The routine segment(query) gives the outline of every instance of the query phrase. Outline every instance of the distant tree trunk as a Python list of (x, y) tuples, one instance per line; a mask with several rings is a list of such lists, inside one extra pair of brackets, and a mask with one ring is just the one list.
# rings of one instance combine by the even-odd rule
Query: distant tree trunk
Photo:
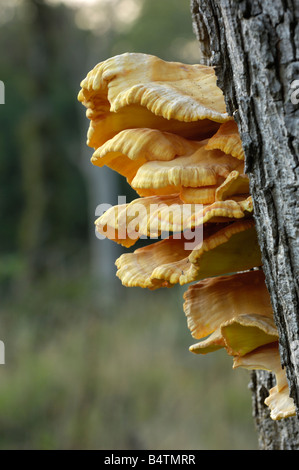
[[(91, 275), (95, 283), (95, 287), (99, 294), (101, 303), (103, 304), (103, 297), (107, 294), (107, 301), (111, 298), (110, 291), (105, 288), (113, 286), (115, 290), (119, 288), (119, 282), (115, 275), (116, 270), (115, 265), (115, 261), (121, 253), (120, 247), (115, 243), (111, 243), (109, 239), (99, 240), (96, 236), (94, 228), (94, 222), (97, 217), (96, 212), (97, 206), (104, 203), (105, 204), (117, 205), (117, 197), (120, 191), (118, 174), (107, 167), (102, 168), (92, 165), (90, 160), (93, 152), (91, 148), (86, 145), (86, 136), (89, 123), (81, 104), (78, 107), (79, 116), (82, 121), (82, 129), (84, 129), (81, 139), (82, 144), (81, 151), (81, 169), (86, 179), (88, 191), (89, 213), (89, 218), (92, 229), (91, 228), (89, 241), (90, 245), (90, 261)], [(95, 65), (108, 57), (108, 53), (109, 37), (106, 37), (106, 41), (99, 41), (99, 37), (90, 35), (87, 49), (89, 53), (85, 55), (85, 65), (86, 70), (91, 70)], [(81, 75), (78, 78), (78, 92), (80, 81), (85, 77)], [(80, 64), (80, 74), (82, 74), (82, 64)], [(102, 289), (98, 288), (100, 282)]]
[[(298, 156), (299, 107), (293, 88), (299, 78), (299, 61), (298, 0), (191, 0), (192, 17), (195, 31), (199, 40), (201, 55), (205, 63), (215, 67), (219, 87), (223, 90), (228, 110), (238, 124), (246, 157), (246, 171), (250, 178), (257, 232), (263, 260), (263, 267), (279, 333), (281, 361), (286, 370), (290, 391), (298, 410), (299, 402), (299, 323), (298, 310), (299, 290), (298, 286), (299, 265)], [(273, 384), (271, 374), (259, 371), (252, 374), (253, 411), (259, 434), (260, 449), (299, 449), (299, 422), (297, 416), (277, 422), (271, 421), (268, 411), (263, 402)]]
[(42, 248), (42, 227), (44, 222), (46, 202), (45, 163), (51, 154), (44, 143), (51, 141), (52, 136), (48, 121), (49, 107), (45, 97), (49, 92), (48, 78), (51, 67), (51, 57), (50, 36), (52, 17), (48, 15), (48, 8), (43, 3), (36, 0), (30, 0), (26, 6), (35, 10), (35, 17), (30, 24), (30, 47), (28, 51), (28, 58), (27, 71), (31, 78), (31, 87), (25, 91), (31, 95), (32, 106), (24, 116), (19, 128), (20, 153), (22, 172), (22, 182), (24, 197), (24, 208), (20, 219), (19, 228), (20, 247), (25, 259), (26, 270), (24, 274), (24, 279), (31, 280), (39, 273)]

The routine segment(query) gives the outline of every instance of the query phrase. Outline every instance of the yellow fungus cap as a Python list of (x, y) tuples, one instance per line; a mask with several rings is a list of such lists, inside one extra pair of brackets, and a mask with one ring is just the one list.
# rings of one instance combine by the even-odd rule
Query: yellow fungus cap
[(180, 232), (193, 229), (207, 223), (221, 223), (229, 221), (233, 219), (241, 219), (246, 217), (251, 214), (253, 209), (252, 198), (250, 197), (244, 200), (238, 201), (229, 200), (225, 201), (218, 201), (208, 205), (184, 204), (178, 194), (166, 196), (153, 196), (135, 199), (131, 203), (114, 206), (110, 208), (101, 216), (95, 222), (96, 230), (102, 235), (125, 246), (132, 246), (141, 236), (150, 237), (158, 237), (165, 232), (169, 234), (175, 232)]
[(131, 287), (135, 286), (151, 288), (168, 287), (178, 283), (182, 285), (191, 282), (209, 277), (227, 274), (236, 271), (246, 270), (261, 265), (261, 256), (257, 242), (254, 224), (252, 220), (242, 220), (228, 225), (222, 224), (207, 224), (203, 229), (203, 242), (191, 250), (186, 249), (186, 243), (189, 243), (190, 239), (182, 236), (178, 239), (171, 237), (136, 250), (132, 253), (122, 254), (116, 263), (118, 269), (117, 275), (125, 286)]
[(239, 171), (234, 170), (225, 178), (218, 176), (216, 185), (196, 187), (196, 188), (182, 186), (180, 190), (180, 197), (184, 203), (197, 203), (206, 204), (218, 201), (223, 201), (227, 199), (241, 200), (249, 197), (249, 180), (248, 176), (239, 172)]
[(249, 179), (247, 175), (241, 173), (241, 174), (237, 171), (232, 171), (228, 176), (224, 182), (216, 189), (215, 194), (215, 201), (222, 201), (241, 194), (249, 194)]
[(217, 149), (221, 150), (225, 153), (231, 155), (240, 160), (244, 160), (244, 153), (241, 140), (239, 134), (237, 124), (233, 121), (229, 121), (221, 125), (217, 131), (209, 140), (206, 146), (206, 148), (210, 150)]
[[(192, 154), (198, 148), (200, 144), (186, 139), (173, 133), (159, 131), (156, 129), (139, 128), (123, 130), (97, 149), (92, 156), (91, 161), (94, 165), (101, 167), (105, 165), (116, 171), (127, 178), (128, 183), (131, 184), (132, 180), (141, 166), (148, 161), (170, 161), (179, 156)], [(144, 195), (165, 194), (164, 190), (156, 191), (140, 190), (137, 194)], [(179, 191), (179, 188), (172, 187), (170, 191), (168, 190), (166, 193), (170, 194), (176, 190)]]
[(151, 188), (155, 189), (168, 186), (173, 187), (179, 187), (183, 186), (192, 187), (207, 186), (216, 185), (219, 177), (226, 178), (234, 170), (243, 170), (243, 163), (232, 157), (218, 150), (206, 150), (205, 145), (206, 140), (198, 143), (198, 147), (196, 151), (190, 155), (178, 157), (170, 161), (151, 161), (144, 164), (140, 167), (131, 183), (132, 187), (137, 191), (141, 188)]
[(168, 62), (152, 55), (137, 53), (126, 53), (108, 59), (96, 65), (81, 83), (81, 89), (78, 95), (78, 99), (87, 109), (87, 116), (91, 121), (88, 136), (88, 145), (96, 148), (125, 128), (146, 127), (169, 131), (188, 137), (205, 138), (212, 135), (218, 128), (220, 123), (231, 120), (226, 111), (225, 104), (222, 91), (216, 86), (216, 76), (213, 68), (201, 65), (190, 65), (177, 62)]
[(233, 367), (235, 368), (240, 367), (252, 370), (266, 370), (274, 373), (276, 378), (276, 385), (269, 390), (269, 395), (265, 400), (265, 404), (269, 407), (271, 411), (270, 415), (273, 420), (278, 420), (296, 415), (296, 410), (293, 399), (289, 396), (289, 389), (286, 374), (284, 369), (282, 369), (278, 347), (278, 342), (273, 342), (273, 343), (259, 348), (243, 356), (239, 356), (235, 357)]
[(222, 324), (237, 316), (249, 313), (272, 317), (272, 308), (268, 291), (265, 284), (265, 277), (262, 270), (254, 270), (227, 276), (222, 276), (205, 279), (195, 284), (190, 286), (184, 294), (184, 310), (192, 337), (200, 339), (210, 334)]
[(218, 184), (216, 185), (196, 187), (191, 187), (181, 186), (180, 191), (180, 198), (184, 203), (189, 204), (195, 203), (196, 204), (210, 204), (215, 202), (215, 195), (217, 189), (225, 179), (221, 177), (217, 177)]
[(207, 338), (197, 343), (190, 346), (189, 350), (194, 353), (199, 354), (206, 354), (210, 352), (221, 348), (225, 348), (228, 354), (234, 356), (238, 355), (242, 356), (254, 350), (262, 345), (269, 344), (278, 339), (278, 333), (275, 326), (273, 318), (266, 317), (261, 315), (249, 314), (242, 314), (223, 323)]

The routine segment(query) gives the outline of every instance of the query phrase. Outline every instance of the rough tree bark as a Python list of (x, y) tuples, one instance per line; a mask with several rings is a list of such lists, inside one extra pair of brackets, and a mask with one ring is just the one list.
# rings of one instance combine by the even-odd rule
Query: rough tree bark
[[(263, 259), (263, 267), (279, 333), (281, 362), (286, 371), (291, 395), (299, 409), (299, 291), (298, 287), (299, 261), (298, 235), (299, 231), (298, 188), (298, 145), (299, 105), (292, 98), (294, 81), (299, 79), (299, 5), (297, 0), (190, 0), (194, 29), (200, 44), (202, 62), (215, 66), (218, 84), (224, 93), (228, 111), (238, 123), (246, 157), (246, 171), (250, 178), (258, 237)], [(252, 375), (253, 411), (258, 431), (260, 449), (299, 449), (299, 423), (298, 416), (274, 423), (269, 417), (269, 413), (263, 402), (274, 382), (272, 375), (265, 372), (257, 372)]]

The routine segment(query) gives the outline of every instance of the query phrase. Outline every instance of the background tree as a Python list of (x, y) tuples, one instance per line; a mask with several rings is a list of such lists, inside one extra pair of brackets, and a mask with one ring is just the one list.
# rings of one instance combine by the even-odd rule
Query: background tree
[[(215, 66), (219, 86), (223, 90), (228, 110), (238, 123), (246, 158), (246, 171), (250, 178), (258, 236), (263, 258), (263, 267), (273, 306), (275, 319), (279, 333), (281, 361), (286, 370), (291, 395), (298, 409), (299, 401), (299, 322), (298, 318), (299, 240), (298, 235), (299, 221), (298, 198), (298, 144), (299, 110), (297, 100), (291, 99), (292, 85), (299, 75), (298, 1), (264, 0), (259, 1), (241, 0), (192, 0), (191, 4), (195, 31), (199, 40), (202, 59), (205, 63)], [(287, 419), (277, 423), (270, 420), (268, 411), (263, 402), (273, 384), (273, 376), (264, 372), (257, 372), (252, 375), (253, 410), (259, 434), (259, 444), (262, 449), (299, 449), (299, 422), (297, 417)]]
[[(6, 86), (6, 104), (0, 117), (2, 131), (0, 164), (1, 168), (1, 196), (0, 211), (4, 222), (0, 235), (3, 275), (9, 279), (14, 275), (29, 283), (48, 271), (50, 266), (55, 267), (80, 251), (87, 246), (87, 189), (77, 160), (77, 136), (81, 125), (73, 118), (76, 112), (76, 103), (74, 99), (78, 85), (74, 71), (77, 64), (74, 49), (78, 53), (85, 36), (82, 32), (74, 30), (71, 13), (66, 7), (52, 8), (43, 1), (29, 0), (20, 4), (11, 21), (4, 24), (1, 29), (1, 76)], [(65, 39), (61, 48), (61, 32)], [(9, 264), (15, 264), (10, 271)]]

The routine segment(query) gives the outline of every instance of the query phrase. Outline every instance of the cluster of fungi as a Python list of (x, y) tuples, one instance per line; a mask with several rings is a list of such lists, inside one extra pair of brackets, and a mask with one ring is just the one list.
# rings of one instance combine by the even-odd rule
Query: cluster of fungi
[[(140, 238), (156, 236), (158, 240), (131, 252), (122, 254), (116, 262), (117, 274), (124, 286), (154, 289), (190, 284), (184, 295), (184, 310), (192, 337), (199, 341), (189, 348), (193, 353), (204, 354), (223, 348), (232, 356), (234, 368), (261, 369), (273, 372), (277, 380), (265, 401), (273, 421), (295, 415), (294, 403), (290, 397), (286, 375), (281, 366), (278, 345), (278, 334), (262, 267), (262, 261), (255, 229), (248, 177), (244, 172), (244, 154), (236, 122), (227, 114), (222, 91), (217, 87), (215, 73), (212, 67), (168, 62), (151, 55), (135, 53), (126, 53), (109, 59), (96, 65), (81, 83), (78, 99), (87, 109), (86, 114), (90, 122), (87, 137), (87, 145), (95, 149), (90, 161), (98, 167), (107, 166), (127, 179), (137, 196), (132, 202), (111, 207), (95, 222), (97, 231), (128, 249)], [(186, 242), (200, 228), (202, 236), (199, 243), (191, 247)], [(138, 230), (133, 229), (135, 207), (143, 207), (142, 219), (138, 218)]]

